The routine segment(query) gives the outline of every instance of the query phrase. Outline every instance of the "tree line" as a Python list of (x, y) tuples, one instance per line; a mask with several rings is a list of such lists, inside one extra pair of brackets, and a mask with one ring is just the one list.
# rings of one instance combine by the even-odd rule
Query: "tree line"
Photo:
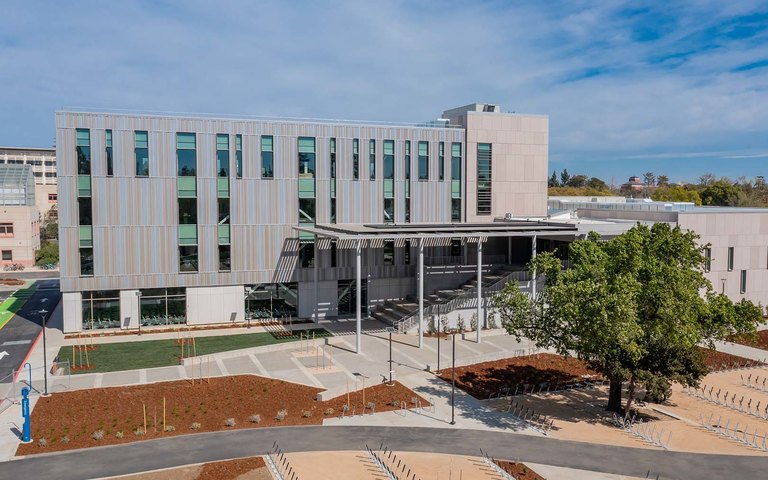
[(763, 176), (757, 176), (753, 179), (741, 176), (736, 181), (724, 176), (719, 178), (710, 173), (700, 176), (697, 183), (682, 182), (678, 183), (671, 183), (667, 175), (657, 175), (652, 172), (647, 172), (636, 182), (618, 185), (608, 184), (602, 179), (581, 174), (571, 176), (566, 168), (558, 174), (554, 170), (548, 181), (549, 196), (610, 196), (615, 195), (636, 198), (649, 198), (656, 201), (692, 202), (697, 205), (716, 206), (768, 207), (768, 184)]

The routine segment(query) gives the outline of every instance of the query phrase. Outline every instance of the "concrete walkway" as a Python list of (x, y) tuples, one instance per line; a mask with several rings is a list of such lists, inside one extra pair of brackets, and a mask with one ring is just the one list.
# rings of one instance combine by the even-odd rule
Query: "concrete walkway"
[(716, 342), (716, 349), (722, 352), (768, 363), (768, 351), (730, 342)]
[(645, 478), (649, 470), (652, 478), (675, 479), (720, 480), (724, 478), (745, 479), (765, 478), (765, 458), (722, 455), (693, 454), (601, 445), (598, 449), (593, 444), (565, 441), (548, 438), (490, 431), (387, 427), (290, 427), (250, 429), (189, 435), (63, 453), (43, 454), (2, 464), (3, 478), (45, 478), (55, 471), (57, 480), (70, 480), (120, 475), (195, 463), (267, 454), (276, 442), (284, 452), (343, 450), (363, 450), (366, 445), (377, 448), (382, 441), (392, 450), (478, 455), (481, 448), (493, 457), (591, 471)]

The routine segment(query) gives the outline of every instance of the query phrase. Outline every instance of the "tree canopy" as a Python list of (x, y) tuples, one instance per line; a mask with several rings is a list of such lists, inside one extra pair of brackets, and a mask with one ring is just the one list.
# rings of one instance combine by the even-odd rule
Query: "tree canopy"
[(667, 398), (672, 380), (688, 386), (696, 385), (706, 372), (699, 344), (709, 344), (733, 334), (754, 334), (762, 309), (745, 299), (735, 304), (727, 297), (715, 292), (703, 273), (706, 260), (696, 234), (659, 222), (651, 227), (639, 224), (627, 232), (610, 240), (604, 240), (594, 233), (570, 245), (569, 257), (573, 266), (563, 271), (560, 260), (550, 253), (542, 253), (531, 262), (530, 269), (544, 277), (545, 288), (533, 299), (512, 282), (493, 298), (493, 305), (509, 334), (530, 339), (539, 347), (552, 348), (564, 355), (574, 354), (596, 366), (610, 381), (608, 410), (621, 412), (621, 386), (624, 381), (629, 383), (626, 411), (630, 411), (637, 386), (645, 387), (651, 397)]

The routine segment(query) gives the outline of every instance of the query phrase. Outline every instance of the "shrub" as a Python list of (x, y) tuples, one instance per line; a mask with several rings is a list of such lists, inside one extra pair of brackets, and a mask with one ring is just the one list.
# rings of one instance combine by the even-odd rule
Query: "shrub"
[(138, 436), (143, 436), (145, 433), (143, 429), (139, 428), (137, 428), (134, 432), (135, 435)]
[(56, 243), (49, 242), (45, 241), (47, 242), (42, 243), (40, 248), (35, 254), (36, 265), (53, 264), (57, 264), (59, 261), (59, 249)]
[(498, 328), (496, 317), (495, 313), (491, 312), (489, 312), (488, 319), (489, 324), (488, 325), (489, 329), (494, 329)]
[(476, 331), (478, 327), (478, 320), (477, 313), (475, 312), (471, 315), (470, 320), (470, 330), (472, 331)]
[(412, 397), (411, 398), (411, 402), (413, 405), (417, 405), (419, 400), (418, 401), (418, 397), (414, 396)]
[(400, 402), (398, 400), (394, 399), (390, 402), (390, 405), (394, 407), (398, 407), (400, 406)]
[(324, 414), (327, 415), (333, 415), (334, 413), (334, 409), (330, 407), (329, 407), (325, 409)]
[(370, 402), (367, 404), (367, 408), (371, 410), (374, 410), (376, 405), (374, 402)]
[(174, 425), (166, 425), (165, 430), (165, 432), (174, 432), (176, 430)]
[(228, 427), (234, 427), (236, 424), (236, 422), (234, 418), (228, 418), (224, 420), (224, 425)]
[(91, 436), (93, 439), (99, 441), (103, 439), (104, 437), (104, 431), (102, 430), (98, 430), (94, 432), (93, 432)]
[(286, 418), (287, 414), (287, 410), (283, 409), (277, 412), (276, 417), (275, 419), (278, 421), (282, 421)]
[(457, 315), (457, 328), (460, 333), (464, 331), (466, 327), (464, 319), (461, 315)]
[(436, 329), (437, 329), (434, 316), (430, 316), (428, 320), (428, 324), (427, 327), (428, 333), (432, 334), (436, 333)]
[(122, 431), (118, 431), (115, 433), (115, 437), (119, 439), (125, 438), (124, 437), (124, 432)]
[(65, 435), (59, 439), (61, 443), (66, 445), (67, 444), (70, 442), (70, 439), (68, 435)]
[(190, 428), (193, 430), (197, 430), (201, 428), (201, 424), (197, 422), (193, 422)]
[(43, 448), (47, 446), (47, 440), (44, 438), (40, 438), (37, 443), (39, 447)]
[(440, 317), (440, 321), (443, 333), (448, 333), (449, 329), (449, 321), (447, 316), (445, 315), (444, 315)]
[(253, 423), (257, 424), (261, 422), (261, 418), (260, 415), (256, 414), (250, 416), (250, 422)]
[(312, 412), (309, 410), (305, 410), (307, 411), (303, 411), (302, 416), (305, 418), (310, 418), (312, 416)]

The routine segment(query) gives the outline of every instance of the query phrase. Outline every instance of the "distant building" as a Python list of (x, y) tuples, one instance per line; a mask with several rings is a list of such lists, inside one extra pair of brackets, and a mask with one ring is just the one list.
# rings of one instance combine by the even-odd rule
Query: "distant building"
[(39, 212), (35, 202), (35, 186), (32, 166), (27, 164), (0, 164), (0, 266), (12, 264), (33, 265), (35, 260), (35, 253), (40, 247), (40, 229)]
[(630, 176), (628, 181), (621, 185), (621, 189), (628, 189), (634, 191), (642, 191), (646, 186), (641, 180), (640, 176)]
[(58, 195), (57, 190), (56, 153), (55, 148), (0, 147), (0, 165), (30, 165), (33, 173), (36, 193), (36, 201), (39, 212), (44, 217), (50, 215), (55, 219), (57, 215), (57, 209)]

